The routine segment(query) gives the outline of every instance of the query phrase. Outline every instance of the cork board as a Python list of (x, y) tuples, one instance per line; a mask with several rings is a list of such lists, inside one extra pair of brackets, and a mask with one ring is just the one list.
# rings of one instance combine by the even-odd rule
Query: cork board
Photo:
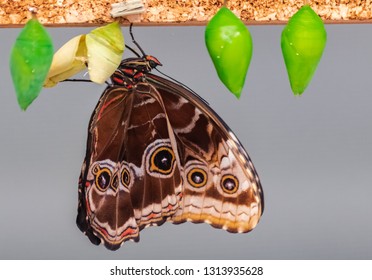
[[(278, 24), (286, 22), (303, 4), (308, 3), (327, 23), (354, 23), (359, 22), (363, 23), (372, 22), (372, 0), (257, 0), (229, 0), (226, 5), (247, 24)], [(43, 24), (55, 26), (69, 26), (80, 25), (84, 26), (99, 25), (115, 20), (110, 16), (111, 4), (121, 2), (122, 0), (12, 0), (0, 0), (0, 27), (5, 27), (22, 25), (30, 18), (29, 7), (35, 7), (39, 10), (37, 16)], [(122, 23), (136, 22), (140, 25), (205, 25), (223, 4), (223, 0), (142, 0), (146, 11), (138, 15), (118, 19)]]

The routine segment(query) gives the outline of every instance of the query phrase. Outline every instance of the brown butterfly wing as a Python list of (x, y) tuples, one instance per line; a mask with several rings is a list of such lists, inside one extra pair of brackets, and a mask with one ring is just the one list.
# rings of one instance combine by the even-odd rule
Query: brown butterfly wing
[(251, 161), (240, 143), (226, 125), (211, 108), (191, 91), (170, 81), (148, 73), (146, 81), (139, 83), (131, 90), (121, 87), (110, 87), (103, 94), (91, 118), (88, 134), (87, 153), (83, 166), (79, 186), (79, 203), (77, 223), (79, 227), (90, 239), (94, 244), (104, 243), (107, 248), (114, 250), (127, 240), (139, 241), (139, 231), (144, 227), (155, 224), (159, 225), (168, 219), (177, 224), (187, 221), (198, 223), (206, 222), (217, 228), (223, 228), (231, 232), (248, 232), (256, 226), (263, 211), (263, 195), (259, 179)]
[(175, 213), (178, 207), (181, 191), (181, 178), (176, 159), (176, 148), (171, 140), (168, 121), (162, 105), (152, 88), (145, 84), (139, 85), (133, 90), (128, 90), (123, 87), (110, 87), (103, 94), (91, 118), (88, 134), (87, 153), (83, 166), (79, 186), (79, 202), (77, 223), (79, 227), (90, 239), (95, 244), (104, 243), (107, 248), (116, 251), (125, 240), (139, 241), (139, 231), (147, 225), (163, 223), (167, 218)]
[(252, 230), (258, 222), (263, 212), (263, 193), (258, 175), (248, 155), (241, 144), (228, 127), (208, 105), (192, 92), (184, 87), (165, 79), (148, 73), (148, 79), (161, 95), (169, 119), (176, 138), (183, 182), (183, 190), (181, 206), (172, 218), (172, 222), (179, 223), (189, 221), (197, 223), (206, 222), (217, 228), (222, 228), (231, 232), (246, 232)]

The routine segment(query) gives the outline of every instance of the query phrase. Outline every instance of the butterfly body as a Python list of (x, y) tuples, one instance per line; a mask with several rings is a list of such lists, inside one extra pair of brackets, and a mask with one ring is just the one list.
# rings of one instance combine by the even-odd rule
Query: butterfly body
[(252, 230), (258, 222), (263, 211), (263, 193), (258, 176), (249, 157), (239, 141), (219, 116), (202, 100), (194, 93), (182, 85), (150, 73), (152, 69), (161, 64), (157, 59), (151, 56), (123, 60), (119, 67), (111, 77), (113, 84), (108, 87), (101, 97), (92, 115), (88, 130), (87, 150), (81, 173), (79, 184), (79, 202), (77, 224), (95, 245), (102, 243), (109, 249), (116, 250), (127, 240), (139, 241), (139, 231), (145, 227), (153, 225), (160, 225), (168, 220), (174, 223), (190, 221), (195, 223), (206, 222), (217, 228), (222, 228), (232, 232), (246, 232)]

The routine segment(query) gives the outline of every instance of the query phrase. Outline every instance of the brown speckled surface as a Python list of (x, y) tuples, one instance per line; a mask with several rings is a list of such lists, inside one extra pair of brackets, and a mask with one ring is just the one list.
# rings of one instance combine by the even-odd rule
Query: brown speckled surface
[[(348, 22), (353, 21), (372, 22), (372, 0), (320, 0), (316, 1), (282, 0), (250, 0), (246, 1), (240, 0), (230, 0), (227, 5), (234, 13), (247, 23), (279, 23), (285, 21), (306, 2), (326, 21), (337, 22)], [(87, 0), (9, 0), (0, 0), (0, 26), (9, 26), (24, 24), (30, 16), (28, 10), (29, 6), (38, 8), (37, 16), (42, 23), (50, 25), (62, 25), (74, 24), (81, 25), (97, 25), (115, 20), (110, 16), (111, 4), (123, 1), (118, 0), (101, 0), (97, 1)], [(166, 24), (201, 25), (206, 23), (222, 5), (223, 0), (144, 0), (146, 11), (140, 16), (133, 16), (131, 20), (149, 25)], [(120, 18), (120, 23), (129, 23), (126, 19)]]

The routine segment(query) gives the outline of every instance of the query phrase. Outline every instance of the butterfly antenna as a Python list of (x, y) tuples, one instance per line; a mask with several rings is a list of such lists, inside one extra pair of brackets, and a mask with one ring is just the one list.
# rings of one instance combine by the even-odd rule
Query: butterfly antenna
[(125, 47), (128, 49), (138, 57), (141, 57), (134, 49), (125, 44)]
[(141, 52), (144, 58), (146, 56), (145, 52), (143, 50), (140, 46), (136, 41), (134, 38), (133, 32), (132, 31), (133, 23), (131, 23), (130, 26), (130, 35), (132, 39), (132, 41), (138, 48)]

